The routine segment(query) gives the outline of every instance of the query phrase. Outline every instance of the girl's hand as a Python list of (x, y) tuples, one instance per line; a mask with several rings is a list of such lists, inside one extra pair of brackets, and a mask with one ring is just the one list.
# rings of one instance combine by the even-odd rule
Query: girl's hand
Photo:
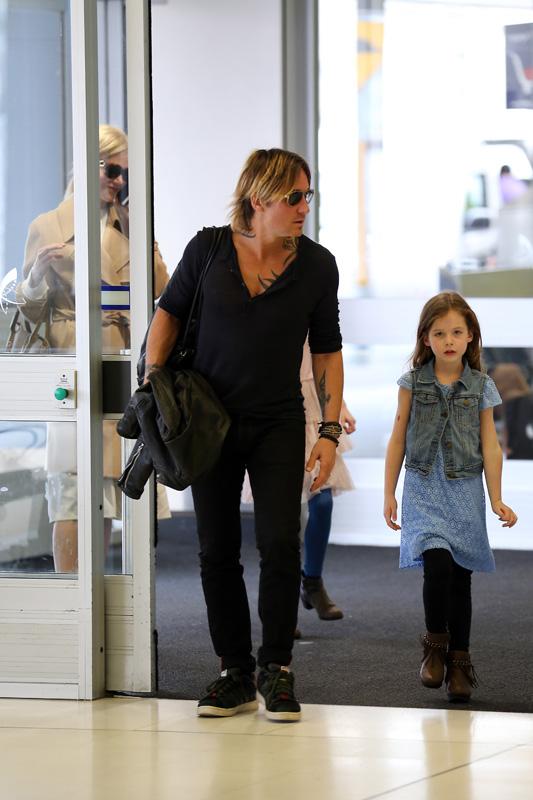
[(512, 527), (516, 524), (518, 517), (514, 511), (500, 500), (492, 503), (492, 509), (494, 512), (503, 523), (502, 527)]
[(340, 418), (340, 423), (344, 431), (348, 434), (353, 433), (356, 429), (356, 421), (346, 405), (344, 401), (342, 403)]
[(402, 528), (396, 523), (397, 517), (397, 501), (393, 495), (385, 498), (384, 509), (384, 516), (387, 526), (396, 531), (400, 530)]

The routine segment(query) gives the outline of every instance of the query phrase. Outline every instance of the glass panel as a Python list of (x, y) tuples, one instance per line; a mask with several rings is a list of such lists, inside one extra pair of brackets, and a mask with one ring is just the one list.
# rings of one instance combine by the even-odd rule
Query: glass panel
[[(122, 413), (130, 395), (130, 373), (119, 360), (120, 356), (130, 356), (130, 329), (129, 176), (127, 125), (125, 19), (124, 2), (111, 3), (98, 2), (99, 77), (100, 169), (102, 228), (102, 300), (104, 368), (104, 411), (111, 415)], [(131, 572), (132, 564), (129, 531), (132, 502), (116, 490), (120, 498), (111, 517), (106, 514), (106, 536), (110, 535), (110, 544), (107, 550), (106, 573)], [(109, 492), (120, 475), (129, 453), (129, 445), (120, 440), (114, 429), (117, 421), (109, 419), (104, 421), (104, 481)], [(161, 294), (169, 278), (168, 270), (157, 245), (154, 242), (154, 291), (156, 298)], [(166, 490), (161, 486), (158, 490), (158, 515), (169, 516)], [(145, 164), (139, 163), (130, 168), (144, 170)]]
[(48, 428), (45, 422), (0, 422), (0, 572), (17, 573), (50, 573), (54, 572), (53, 547), (53, 527), (48, 515), (46, 458), (48, 447)]
[(533, 297), (533, 141), (531, 137), (533, 22), (532, 4), (502, 0), (498, 3), (435, 2), (415, 0), (386, 0), (374, 3), (332, 3), (320, 0), (320, 130), (321, 241), (339, 256), (342, 296), (413, 297), (427, 298), (441, 289), (452, 288), (472, 297)]
[[(17, 573), (40, 573), (77, 574), (77, 491), (76, 424), (72, 422), (0, 422), (0, 572)], [(123, 541), (122, 526), (124, 497), (111, 474), (120, 472), (122, 460), (121, 444), (114, 429), (115, 422), (104, 421), (104, 493), (103, 502), (106, 574), (123, 573)]]
[[(346, 344), (343, 349), (345, 364), (345, 400), (357, 419), (356, 447), (345, 457), (362, 458), (384, 458), (397, 404), (398, 389), (396, 382), (400, 375), (409, 369), (409, 359), (412, 348), (401, 345), (360, 347)], [(494, 380), (502, 397), (503, 403), (494, 410), (496, 426), (502, 447), (508, 459), (533, 459), (533, 348), (506, 348), (484, 347), (483, 360), (485, 367)]]
[(11, 0), (1, 5), (0, 74), (3, 78), (0, 114), (0, 179), (1, 183), (0, 218), (0, 352), (73, 352), (75, 347), (73, 329), (74, 301), (73, 254), (73, 217), (72, 198), (65, 198), (72, 161), (69, 0), (43, 0), (38, 4)]
[[(104, 390), (104, 411), (110, 414), (118, 414), (129, 397), (129, 360), (124, 363), (117, 359), (130, 354), (130, 270), (127, 107), (125, 85), (125, 14), (123, 1), (111, 3), (98, 1), (98, 48), (100, 174), (102, 304), (102, 346), (105, 359), (103, 374)], [(104, 526), (106, 546), (105, 574), (120, 574), (125, 571), (123, 529), (127, 526), (126, 517), (129, 510), (116, 483), (125, 462), (122, 441), (116, 432), (116, 419), (106, 419), (103, 424), (104, 440)]]
[(123, 495), (117, 484), (117, 479), (122, 471), (123, 460), (121, 440), (116, 431), (116, 420), (103, 420), (104, 475), (104, 501), (103, 505), (104, 521), (105, 553), (105, 574), (121, 574), (123, 570), (123, 538), (122, 534), (123, 526)]
[(129, 237), (128, 144), (126, 130), (127, 115), (124, 78), (125, 52), (124, 2), (104, 3), (99, 1), (98, 9), (99, 82), (100, 198), (101, 220), (102, 319), (103, 323), (102, 338), (103, 352), (107, 354), (129, 354), (130, 340), (129, 316), (130, 312), (129, 291), (130, 282)]

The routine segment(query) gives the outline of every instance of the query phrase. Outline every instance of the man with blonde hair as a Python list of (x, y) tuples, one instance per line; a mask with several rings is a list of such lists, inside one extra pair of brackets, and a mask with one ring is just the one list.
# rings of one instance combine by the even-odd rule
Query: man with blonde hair
[[(201, 575), (213, 645), (221, 661), (221, 676), (210, 685), (198, 705), (198, 715), (222, 717), (257, 708), (255, 675), (256, 662), (252, 654), (250, 614), (241, 561), (240, 498), (244, 474), (247, 468), (254, 498), (256, 538), (260, 556), (259, 614), (264, 635), (257, 656), (257, 690), (264, 703), (267, 719), (297, 722), (302, 712), (294, 693), (294, 676), (290, 669), (300, 587), (300, 510), (304, 457), (304, 416), (299, 373), (304, 343), (308, 334), (323, 421), (320, 436), (305, 469), (320, 468), (312, 487), (315, 491), (326, 482), (335, 460), (343, 386), (343, 373), (337, 297), (338, 273), (333, 255), (302, 234), (312, 195), (309, 166), (301, 156), (281, 149), (255, 150), (245, 164), (236, 187), (229, 226), (223, 228), (221, 243), (205, 279), (194, 366), (211, 384), (232, 419), (219, 461), (211, 472), (192, 486), (200, 546)], [(211, 239), (205, 229), (191, 240), (160, 301), (147, 340), (146, 376), (166, 363), (189, 310)]]

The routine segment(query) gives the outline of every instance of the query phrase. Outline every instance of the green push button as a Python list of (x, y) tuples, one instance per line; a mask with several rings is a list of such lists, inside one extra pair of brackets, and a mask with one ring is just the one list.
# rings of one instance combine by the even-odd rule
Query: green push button
[(56, 400), (61, 401), (65, 399), (68, 395), (68, 390), (63, 387), (57, 387), (55, 390), (54, 395), (56, 399)]

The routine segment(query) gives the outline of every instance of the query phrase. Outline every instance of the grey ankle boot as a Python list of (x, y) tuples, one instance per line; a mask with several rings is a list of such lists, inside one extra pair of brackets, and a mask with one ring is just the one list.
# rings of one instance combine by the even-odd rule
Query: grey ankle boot
[(325, 620), (337, 620), (343, 618), (343, 613), (329, 597), (327, 593), (321, 578), (315, 578), (307, 577), (302, 573), (301, 599), (304, 608), (308, 609), (315, 608), (320, 619)]

